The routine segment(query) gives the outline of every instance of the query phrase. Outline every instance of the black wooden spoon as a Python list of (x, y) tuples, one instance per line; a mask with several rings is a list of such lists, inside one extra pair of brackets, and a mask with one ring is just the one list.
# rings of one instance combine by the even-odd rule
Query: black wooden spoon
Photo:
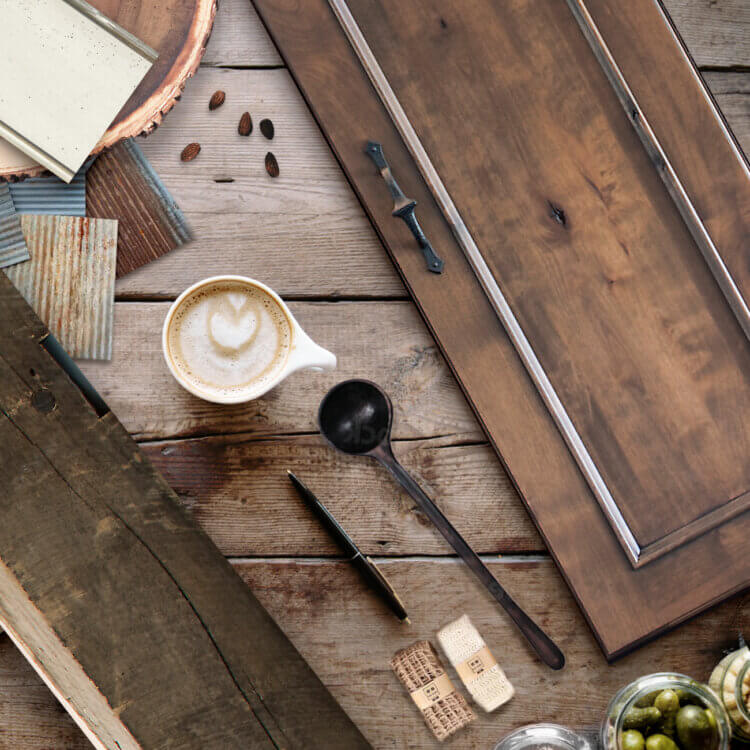
[(379, 386), (367, 380), (348, 380), (337, 385), (329, 391), (321, 403), (318, 415), (319, 426), (322, 434), (332, 446), (346, 454), (367, 456), (380, 462), (412, 497), (425, 514), (506, 611), (544, 663), (553, 669), (561, 669), (564, 665), (564, 655), (556, 645), (526, 613), (512, 599), (469, 545), (412, 477), (396, 460), (391, 448), (392, 405), (388, 396)]

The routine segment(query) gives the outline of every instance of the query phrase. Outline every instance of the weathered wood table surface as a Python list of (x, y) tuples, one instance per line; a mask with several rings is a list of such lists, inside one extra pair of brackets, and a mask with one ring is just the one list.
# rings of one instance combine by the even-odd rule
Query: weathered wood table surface
[[(613, 691), (633, 678), (658, 669), (683, 671), (703, 679), (742, 625), (750, 626), (750, 595), (739, 596), (611, 666), (606, 663), (495, 455), (488, 444), (277, 54), (247, 0), (222, 0), (204, 63), (179, 104), (155, 134), (140, 143), (186, 213), (197, 240), (118, 282), (114, 358), (110, 364), (86, 363), (84, 370), (177, 492), (376, 748), (424, 748), (437, 746), (387, 664), (393, 652), (419, 638), (432, 638), (441, 624), (468, 612), (517, 687), (516, 699), (495, 714), (483, 715), (453, 742), (456, 747), (489, 750), (510, 728), (544, 719), (579, 727), (596, 726)], [(262, 400), (239, 407), (217, 407), (192, 398), (172, 381), (160, 354), (160, 328), (170, 301), (192, 282), (215, 273), (240, 273), (263, 280), (280, 292), (311, 336), (340, 357), (336, 373), (294, 375)], [(315, 432), (315, 412), (321, 397), (337, 380), (359, 375), (385, 386), (395, 401), (395, 450), (498, 576), (564, 649), (569, 662), (561, 674), (541, 667), (503, 615), (409, 499), (376, 466), (335, 455)], [(750, 5), (744, 0), (668, 0), (667, 5), (743, 148), (750, 151)], [(0, 749), (68, 750), (90, 745), (8, 640), (0, 639)], [(413, 624), (402, 627), (366, 588), (288, 486), (286, 469), (292, 468), (323, 498), (367, 553), (375, 555), (404, 598)], [(240, 114), (250, 110), (256, 128), (249, 139), (236, 134)], [(282, 176), (271, 181), (262, 162), (268, 149), (278, 157)], [(192, 140), (203, 145), (197, 160), (182, 164), (178, 154)], [(262, 117), (272, 118), (277, 134), (271, 144), (256, 129)], [(226, 105), (210, 113), (206, 103), (215, 89), (226, 90)], [(607, 597), (606, 571), (592, 570)], [(665, 586), (681, 585), (678, 572)]]

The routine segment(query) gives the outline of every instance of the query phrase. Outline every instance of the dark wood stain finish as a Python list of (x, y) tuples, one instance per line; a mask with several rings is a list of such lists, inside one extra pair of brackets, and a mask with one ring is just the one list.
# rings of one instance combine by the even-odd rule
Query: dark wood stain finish
[[(39, 344), (47, 331), (7, 279), (0, 274), (0, 470), (4, 478), (0, 548), (3, 626), (18, 634), (38, 669), (54, 683), (71, 678), (91, 690), (91, 683), (106, 700), (108, 712), (86, 703), (82, 689), (72, 688), (66, 693), (95, 735), (105, 725), (124, 727), (141, 747), (236, 748), (307, 747), (312, 737), (322, 746), (346, 750), (370, 746), (209, 539), (182, 511), (174, 495), (110, 411), (100, 419), (68, 378)], [(38, 632), (54, 632), (55, 648), (40, 648)], [(7, 597), (10, 588), (22, 590), (20, 600), (12, 607)], [(74, 667), (61, 674), (62, 657), (72, 658)], [(44, 627), (29, 631), (29, 622), (42, 622)]]
[[(613, 657), (749, 584), (750, 573), (744, 549), (750, 532), (747, 494), (750, 487), (750, 347), (568, 8), (555, 0), (494, 4), (480, 0), (464, 4), (351, 0), (350, 8), (497, 279), (641, 548), (657, 559), (636, 570), (627, 559), (521, 365), (502, 328), (325, 0), (298, 3), (254, 2), (479, 417), (526, 502), (608, 656)], [(750, 230), (748, 169), (724, 131), (696, 74), (653, 0), (634, 0), (625, 11), (608, 0), (596, 0), (590, 6), (632, 87), (743, 291), (747, 273), (742, 260)], [(367, 139), (381, 140), (405, 192), (418, 200), (425, 232), (447, 263), (443, 278), (427, 274), (407, 232), (394, 222), (378, 175), (362, 152)]]

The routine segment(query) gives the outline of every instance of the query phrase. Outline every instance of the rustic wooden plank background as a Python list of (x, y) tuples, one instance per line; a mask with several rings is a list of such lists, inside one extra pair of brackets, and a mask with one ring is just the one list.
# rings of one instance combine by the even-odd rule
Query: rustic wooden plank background
[[(185, 212), (197, 238), (192, 244), (118, 281), (113, 362), (85, 364), (85, 370), (119, 416), (319, 675), (377, 748), (425, 748), (437, 746), (387, 665), (392, 652), (418, 638), (431, 638), (438, 626), (466, 611), (471, 615), (516, 684), (518, 695), (506, 708), (480, 719), (455, 742), (456, 747), (489, 750), (511, 727), (547, 719), (581, 727), (596, 725), (616, 687), (653, 668), (681, 670), (703, 678), (741, 625), (750, 623), (750, 594), (736, 598), (612, 666), (606, 664), (500, 465), (483, 436), (248, 0), (222, 0), (204, 63), (179, 104), (141, 146)], [(161, 358), (159, 332), (169, 301), (196, 279), (222, 272), (247, 274), (269, 283), (286, 298), (311, 336), (339, 355), (339, 371), (327, 375), (296, 374), (259, 403), (222, 409), (192, 398), (173, 383)], [(368, 376), (385, 386), (396, 401), (395, 450), (501, 578), (560, 643), (568, 655), (568, 667), (559, 675), (540, 668), (507, 622), (418, 511), (375, 466), (334, 455), (315, 434), (314, 415), (321, 396), (332, 383), (349, 376)], [(750, 5), (744, 0), (667, 0), (667, 6), (744, 149), (750, 152)], [(0, 641), (0, 749), (75, 750), (89, 745), (7, 639)], [(379, 557), (405, 600), (414, 625), (401, 627), (366, 590), (286, 484), (285, 469), (293, 468), (323, 497), (366, 551)], [(264, 173), (263, 158), (268, 149), (277, 155), (282, 175), (274, 182)], [(248, 109), (257, 127), (249, 139), (236, 135), (238, 117)], [(194, 140), (202, 144), (201, 156), (186, 165), (178, 159), (183, 146)], [(256, 130), (263, 116), (274, 120), (277, 135), (270, 144)], [(228, 94), (225, 106), (211, 113), (206, 106), (212, 91), (221, 88)]]

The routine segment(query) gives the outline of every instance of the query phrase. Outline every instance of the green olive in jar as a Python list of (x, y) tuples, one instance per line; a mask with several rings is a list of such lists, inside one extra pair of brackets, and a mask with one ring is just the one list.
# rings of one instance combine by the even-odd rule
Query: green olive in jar
[(676, 717), (676, 725), (677, 737), (684, 750), (710, 750), (715, 742), (715, 729), (705, 709), (694, 705), (685, 705), (679, 711)]
[(621, 750), (644, 750), (645, 746), (645, 739), (642, 733), (636, 730), (627, 730), (622, 733), (621, 738)]
[(646, 750), (679, 750), (677, 744), (669, 737), (663, 734), (653, 734), (646, 739)]

